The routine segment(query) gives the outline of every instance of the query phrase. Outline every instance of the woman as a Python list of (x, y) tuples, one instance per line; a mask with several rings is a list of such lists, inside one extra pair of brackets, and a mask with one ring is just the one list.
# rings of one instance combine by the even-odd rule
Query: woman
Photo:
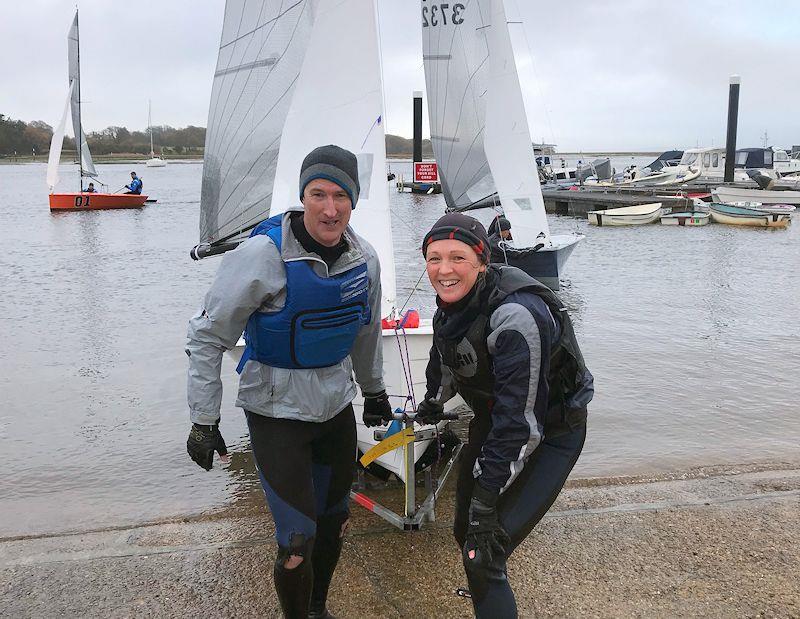
[(444, 215), (425, 236), (422, 249), (438, 306), (434, 319), (434, 344), (426, 373), (427, 393), (417, 412), (422, 422), (435, 421), (446, 401), (458, 392), (474, 412), (467, 444), (463, 450), (457, 486), (454, 534), (461, 549), (476, 617), (517, 617), (516, 603), (506, 575), (506, 559), (539, 522), (555, 500), (581, 452), (586, 434), (586, 406), (593, 396), (593, 377), (584, 364), (566, 308), (551, 290), (515, 267), (489, 264), (489, 238), (479, 221), (458, 212)]

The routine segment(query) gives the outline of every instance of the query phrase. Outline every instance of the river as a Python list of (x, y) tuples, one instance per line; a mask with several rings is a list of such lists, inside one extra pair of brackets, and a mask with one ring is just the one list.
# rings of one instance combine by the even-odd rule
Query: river
[[(173, 163), (159, 170), (135, 166), (144, 178), (146, 192), (159, 201), (140, 210), (50, 214), (47, 205), (44, 164), (0, 165), (0, 224), (4, 246), (0, 254), (0, 441), (4, 463), (0, 486), (0, 537), (122, 525), (222, 510), (258, 493), (242, 412), (234, 408), (235, 381), (232, 362), (226, 360), (222, 431), (233, 453), (232, 464), (205, 473), (190, 461), (184, 449), (189, 423), (185, 399), (186, 358), (183, 349), (187, 320), (199, 305), (217, 267), (218, 259), (191, 262), (187, 251), (197, 242), (201, 165)], [(795, 378), (800, 366), (800, 229), (797, 222), (787, 230), (756, 230), (714, 225), (693, 229), (654, 225), (627, 229), (589, 228), (585, 220), (550, 215), (552, 231), (579, 231), (587, 235), (569, 260), (561, 294), (571, 311), (587, 362), (596, 377), (597, 394), (590, 408), (589, 440), (573, 475), (585, 477), (666, 472), (707, 465), (799, 460), (800, 412)], [(398, 194), (392, 187), (393, 229), (398, 267), (398, 299), (406, 300), (424, 270), (418, 245), (429, 226), (444, 212), (442, 197)], [(431, 315), (433, 295), (425, 277), (407, 304)], [(113, 189), (127, 181), (130, 164), (100, 165), (100, 172)], [(65, 180), (76, 171), (65, 164), (60, 173)], [(408, 164), (394, 163), (396, 172)]]

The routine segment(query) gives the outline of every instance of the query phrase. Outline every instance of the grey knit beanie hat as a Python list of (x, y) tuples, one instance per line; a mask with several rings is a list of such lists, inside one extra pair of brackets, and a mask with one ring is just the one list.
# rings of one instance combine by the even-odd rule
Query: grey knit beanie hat
[(326, 145), (313, 149), (305, 158), (301, 166), (299, 185), (300, 199), (302, 200), (305, 187), (314, 179), (324, 179), (335, 183), (344, 189), (350, 197), (352, 209), (356, 206), (359, 196), (360, 189), (357, 158), (352, 152), (335, 145)]

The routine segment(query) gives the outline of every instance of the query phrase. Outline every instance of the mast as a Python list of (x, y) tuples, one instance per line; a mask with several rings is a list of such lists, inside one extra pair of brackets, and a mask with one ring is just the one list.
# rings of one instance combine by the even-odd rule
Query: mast
[(80, 74), (80, 51), (79, 34), (78, 11), (76, 7), (76, 39), (77, 55), (78, 93), (77, 97), (78, 105), (78, 133), (75, 137), (78, 149), (78, 154), (80, 173), (80, 191), (83, 192), (83, 171), (82, 148), (82, 137), (83, 133), (81, 115)]
[(150, 137), (151, 155), (151, 159), (155, 157), (153, 147), (152, 125), (151, 116), (151, 100), (148, 100), (148, 126)]

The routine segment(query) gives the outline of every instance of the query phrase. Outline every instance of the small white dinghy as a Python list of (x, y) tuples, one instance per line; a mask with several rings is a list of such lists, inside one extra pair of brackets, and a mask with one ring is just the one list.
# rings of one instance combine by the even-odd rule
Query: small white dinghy
[(709, 208), (713, 221), (725, 224), (758, 227), (785, 227), (791, 222), (791, 215), (779, 213), (768, 213), (762, 210), (758, 210), (749, 208), (718, 203), (711, 203)]
[(662, 202), (652, 203), (612, 209), (594, 211), (588, 212), (588, 218), (589, 224), (600, 226), (621, 226), (649, 224), (659, 220), (663, 213)]
[(660, 223), (666, 225), (689, 226), (703, 226), (708, 224), (710, 220), (710, 214), (707, 212), (692, 211), (690, 212), (677, 212), (660, 216)]

